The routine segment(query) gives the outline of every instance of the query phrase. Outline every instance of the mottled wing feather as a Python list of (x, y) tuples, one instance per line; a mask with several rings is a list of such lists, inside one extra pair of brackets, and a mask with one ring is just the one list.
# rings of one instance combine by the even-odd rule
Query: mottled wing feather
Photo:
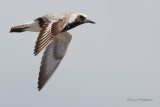
[(67, 20), (68, 19), (59, 19), (59, 21), (55, 22), (51, 22), (48, 24), (43, 25), (43, 26), (41, 30), (37, 39), (35, 48), (34, 53), (36, 55), (44, 48), (51, 42), (56, 35), (62, 31), (66, 24)]
[(69, 18), (72, 13), (61, 13), (57, 12), (59, 13), (52, 13), (42, 16), (42, 18), (46, 18), (51, 21), (52, 20), (57, 20), (67, 18)]
[(51, 29), (52, 23), (48, 23), (50, 24), (45, 24), (41, 30), (37, 39), (35, 47), (34, 54), (37, 55), (47, 44), (48, 46), (49, 41), (50, 43), (53, 37), (51, 31)]
[(62, 32), (64, 33), (59, 33), (54, 39), (47, 47), (44, 53), (41, 63), (40, 71), (39, 75), (38, 84), (38, 89), (41, 90), (50, 78), (57, 68), (65, 54), (67, 50), (67, 48), (71, 40), (72, 36), (67, 32)]

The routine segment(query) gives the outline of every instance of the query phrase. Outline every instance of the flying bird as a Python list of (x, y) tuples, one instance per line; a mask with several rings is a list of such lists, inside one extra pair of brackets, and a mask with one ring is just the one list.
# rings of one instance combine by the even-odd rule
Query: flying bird
[(20, 25), (12, 27), (11, 28), (10, 32), (23, 32), (27, 31), (36, 32), (40, 32), (35, 45), (34, 54), (35, 55), (39, 54), (44, 48), (46, 48), (43, 55), (41, 63), (38, 81), (38, 87), (39, 91), (41, 90), (53, 74), (57, 68), (64, 56), (67, 50), (69, 44), (72, 38), (71, 34), (67, 32), (69, 30), (75, 27), (85, 23), (90, 23), (94, 24), (96, 23), (88, 19), (86, 15), (82, 13), (51, 13), (49, 14), (48, 14), (38, 18), (33, 21)]

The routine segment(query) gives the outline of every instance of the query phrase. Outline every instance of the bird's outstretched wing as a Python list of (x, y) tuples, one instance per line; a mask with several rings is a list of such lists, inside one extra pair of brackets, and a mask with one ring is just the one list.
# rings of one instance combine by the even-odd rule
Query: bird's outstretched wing
[(45, 23), (42, 28), (37, 39), (34, 51), (35, 56), (36, 55), (45, 47), (54, 39), (54, 37), (62, 31), (66, 25), (67, 21), (67, 19), (63, 18), (65, 19), (60, 19), (56, 22), (53, 22)]
[(71, 40), (72, 36), (67, 32), (62, 32), (64, 33), (59, 33), (58, 35), (54, 37), (53, 41), (48, 45), (43, 55), (42, 62), (41, 60), (41, 65), (39, 74), (38, 83), (38, 89), (41, 90), (50, 78), (54, 72), (57, 68), (65, 54), (67, 50), (67, 48)]

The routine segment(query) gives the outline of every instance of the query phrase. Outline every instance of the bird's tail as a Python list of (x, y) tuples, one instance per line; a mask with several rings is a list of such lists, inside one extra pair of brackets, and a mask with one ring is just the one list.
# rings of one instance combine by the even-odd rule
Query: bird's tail
[(20, 32), (29, 31), (36, 32), (40, 32), (41, 28), (39, 24), (39, 20), (34, 20), (36, 21), (33, 21), (26, 23), (25, 24), (12, 27), (11, 28), (10, 32)]
[(25, 24), (21, 25), (11, 27), (11, 28), (10, 32), (24, 32), (26, 30), (24, 29), (30, 28)]

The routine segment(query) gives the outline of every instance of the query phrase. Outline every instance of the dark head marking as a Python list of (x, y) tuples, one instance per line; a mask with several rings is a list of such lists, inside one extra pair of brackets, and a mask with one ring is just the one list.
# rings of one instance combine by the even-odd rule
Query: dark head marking
[(42, 28), (45, 22), (42, 18), (38, 18), (35, 20), (38, 20), (39, 26), (41, 28)]
[(82, 15), (78, 15), (80, 16), (77, 16), (77, 21), (84, 23), (85, 23), (87, 19), (85, 19), (87, 18)]
[(63, 32), (64, 32), (73, 28), (82, 24), (87, 23), (91, 23), (95, 24), (96, 23), (92, 21), (87, 19), (86, 17), (82, 15), (78, 15), (75, 20), (74, 22), (70, 23), (68, 23), (62, 31)]
[(47, 18), (41, 17), (36, 19), (35, 20), (35, 21), (38, 20), (39, 26), (41, 29), (45, 23), (49, 23), (50, 22)]

